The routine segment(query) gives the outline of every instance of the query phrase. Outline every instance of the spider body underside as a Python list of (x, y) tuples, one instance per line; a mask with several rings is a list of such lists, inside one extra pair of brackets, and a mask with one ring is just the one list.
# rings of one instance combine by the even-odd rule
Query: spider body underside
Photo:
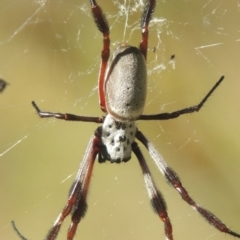
[[(53, 117), (64, 120), (101, 123), (103, 125), (98, 127), (90, 140), (76, 177), (75, 181), (72, 186), (67, 202), (65, 206), (44, 240), (55, 240), (65, 218), (71, 213), (72, 215), (72, 221), (67, 234), (67, 240), (73, 240), (79, 223), (86, 213), (86, 208), (87, 204), (86, 200), (94, 163), (97, 156), (99, 162), (104, 162), (107, 160), (114, 163), (119, 163), (123, 161), (128, 161), (131, 157), (131, 151), (135, 154), (142, 170), (145, 184), (152, 206), (155, 212), (163, 222), (166, 239), (173, 240), (172, 227), (162, 195), (157, 188), (153, 180), (145, 159), (135, 139), (139, 140), (147, 149), (158, 169), (172, 186), (176, 189), (184, 201), (193, 207), (204, 218), (213, 226), (220, 231), (231, 235), (240, 238), (240, 234), (233, 232), (224, 224), (214, 214), (198, 205), (189, 195), (175, 172), (169, 168), (161, 155), (152, 144), (137, 128), (135, 122), (137, 120), (166, 120), (176, 118), (183, 114), (198, 112), (211, 95), (223, 80), (224, 76), (221, 77), (199, 104), (169, 113), (161, 113), (153, 115), (142, 115), (145, 103), (147, 88), (146, 62), (148, 43), (148, 26), (156, 4), (156, 0), (147, 0), (143, 13), (141, 23), (142, 35), (142, 39), (138, 48), (122, 44), (119, 47), (113, 54), (113, 58), (108, 67), (110, 51), (109, 27), (100, 7), (98, 5), (95, 0), (90, 0), (93, 15), (96, 25), (103, 36), (103, 45), (99, 78), (98, 77), (100, 106), (105, 115), (102, 117), (90, 117), (41, 111), (34, 101), (32, 103), (38, 114), (41, 118)], [(16, 230), (19, 236), (23, 239), (25, 238)]]

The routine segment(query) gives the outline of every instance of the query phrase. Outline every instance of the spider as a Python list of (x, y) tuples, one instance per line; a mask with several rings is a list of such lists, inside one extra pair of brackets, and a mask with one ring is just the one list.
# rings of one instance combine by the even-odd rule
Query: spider
[(131, 151), (135, 154), (141, 168), (146, 188), (154, 211), (163, 222), (165, 231), (166, 239), (173, 240), (172, 225), (166, 209), (166, 205), (160, 192), (157, 188), (152, 177), (144, 157), (135, 139), (139, 140), (148, 150), (158, 169), (164, 176), (169, 183), (176, 189), (184, 201), (193, 207), (204, 218), (219, 231), (224, 232), (240, 239), (240, 234), (233, 232), (212, 213), (202, 207), (191, 198), (179, 179), (177, 175), (165, 162), (163, 158), (153, 145), (137, 127), (136, 120), (166, 120), (176, 118), (184, 114), (198, 112), (223, 80), (224, 76), (220, 78), (199, 104), (169, 113), (162, 113), (151, 115), (142, 115), (144, 108), (147, 90), (147, 82), (146, 63), (148, 44), (148, 26), (155, 8), (156, 0), (147, 0), (144, 9), (141, 20), (142, 39), (138, 48), (123, 43), (114, 51), (112, 59), (109, 64), (110, 47), (109, 28), (108, 23), (101, 9), (95, 0), (90, 0), (91, 7), (96, 26), (103, 36), (103, 46), (101, 56), (101, 63), (98, 84), (99, 104), (105, 116), (100, 117), (78, 116), (76, 115), (41, 111), (34, 101), (31, 103), (41, 118), (47, 118), (52, 117), (68, 121), (75, 121), (101, 123), (102, 125), (96, 129), (90, 140), (83, 159), (80, 165), (75, 181), (72, 186), (70, 192), (67, 202), (45, 239), (50, 240), (55, 240), (64, 220), (70, 213), (72, 214), (71, 223), (67, 235), (67, 239), (70, 240), (74, 238), (79, 223), (86, 213), (87, 209), (87, 196), (93, 168), (97, 156), (100, 163), (107, 161), (115, 163), (127, 162), (131, 157)]

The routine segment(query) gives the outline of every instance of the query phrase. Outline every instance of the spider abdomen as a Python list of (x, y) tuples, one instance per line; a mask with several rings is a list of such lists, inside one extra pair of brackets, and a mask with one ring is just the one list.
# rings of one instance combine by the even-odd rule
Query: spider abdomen
[(136, 127), (135, 122), (118, 122), (115, 120), (109, 115), (107, 115), (104, 121), (102, 128), (102, 142), (104, 146), (104, 151), (101, 152), (103, 161), (108, 160), (112, 162), (113, 163), (114, 162), (119, 163), (123, 161), (125, 162), (129, 160), (131, 158), (132, 146), (131, 146), (134, 141), (136, 133)]
[(141, 52), (138, 48), (122, 44), (117, 48), (113, 54), (113, 59), (109, 67), (108, 72), (106, 76), (105, 83), (105, 95), (107, 112), (115, 118), (116, 120), (124, 122), (129, 121), (133, 121), (139, 118), (143, 111), (145, 103), (147, 86), (147, 78), (145, 58)]

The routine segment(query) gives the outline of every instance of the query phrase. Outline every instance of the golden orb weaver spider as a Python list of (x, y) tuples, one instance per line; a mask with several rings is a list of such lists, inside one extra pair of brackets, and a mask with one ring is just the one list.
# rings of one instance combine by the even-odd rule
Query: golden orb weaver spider
[[(240, 239), (240, 234), (233, 232), (212, 213), (198, 205), (189, 195), (186, 189), (184, 188), (177, 175), (165, 162), (162, 156), (140, 131), (136, 127), (135, 121), (140, 120), (166, 120), (176, 118), (183, 114), (198, 112), (211, 95), (223, 80), (224, 76), (221, 77), (199, 104), (169, 113), (163, 113), (152, 115), (142, 115), (145, 104), (147, 89), (147, 84), (146, 61), (148, 45), (148, 26), (156, 4), (156, 0), (147, 0), (142, 16), (141, 24), (142, 34), (142, 38), (139, 48), (134, 47), (123, 43), (114, 51), (111, 63), (108, 64), (110, 49), (109, 27), (100, 7), (95, 0), (90, 0), (93, 15), (96, 25), (103, 36), (103, 46), (101, 60), (100, 72), (98, 82), (99, 98), (100, 106), (105, 115), (102, 117), (91, 117), (41, 111), (33, 100), (32, 104), (39, 116), (43, 118), (53, 117), (64, 120), (101, 123), (103, 125), (97, 128), (89, 143), (69, 195), (67, 203), (47, 235), (45, 240), (53, 240), (57, 238), (58, 233), (65, 218), (71, 213), (72, 215), (72, 221), (67, 234), (67, 239), (70, 240), (74, 238), (79, 223), (86, 213), (87, 207), (86, 201), (94, 163), (97, 156), (100, 163), (107, 161), (114, 163), (120, 163), (130, 160), (132, 151), (134, 152), (142, 170), (146, 188), (153, 208), (155, 212), (164, 223), (165, 235), (168, 240), (173, 240), (172, 227), (166, 208), (166, 205), (161, 194), (157, 188), (153, 180), (145, 159), (135, 139), (139, 140), (148, 150), (158, 169), (172, 186), (176, 189), (182, 198), (197, 211), (204, 218), (219, 231), (224, 232)], [(25, 238), (15, 228), (19, 236), (23, 239)]]

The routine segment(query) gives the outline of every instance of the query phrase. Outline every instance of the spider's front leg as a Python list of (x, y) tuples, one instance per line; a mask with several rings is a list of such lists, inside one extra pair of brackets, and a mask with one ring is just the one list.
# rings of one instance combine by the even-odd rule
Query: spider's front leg
[(155, 213), (157, 214), (164, 223), (165, 234), (167, 238), (167, 240), (173, 240), (172, 230), (172, 226), (170, 220), (168, 216), (166, 203), (165, 202), (160, 192), (157, 188), (153, 180), (145, 159), (139, 147), (135, 141), (132, 145), (132, 149), (136, 156), (138, 160), (142, 170), (146, 188), (153, 208)]
[(91, 139), (86, 150), (85, 155), (78, 171), (77, 176), (73, 185), (70, 192), (67, 203), (55, 222), (53, 226), (44, 240), (54, 240), (57, 236), (63, 222), (66, 217), (72, 212), (72, 221), (68, 231), (67, 240), (71, 240), (74, 238), (77, 227), (81, 219), (85, 214), (87, 209), (87, 205), (86, 200), (89, 186), (93, 168), (96, 156), (99, 153), (101, 145), (101, 133), (98, 127), (95, 134)]
[(155, 148), (152, 143), (148, 141), (146, 137), (139, 131), (137, 131), (136, 136), (137, 139), (142, 142), (144, 146), (148, 149), (149, 153), (157, 166), (158, 170), (162, 173), (167, 180), (178, 192), (181, 196), (183, 200), (193, 207), (196, 211), (213, 226), (221, 232), (224, 232), (235, 237), (240, 238), (240, 234), (236, 233), (231, 230), (218, 218), (211, 212), (208, 210), (202, 207), (191, 198), (188, 193), (186, 189), (185, 189), (176, 173), (170, 168), (167, 165), (163, 158), (160, 154)]

